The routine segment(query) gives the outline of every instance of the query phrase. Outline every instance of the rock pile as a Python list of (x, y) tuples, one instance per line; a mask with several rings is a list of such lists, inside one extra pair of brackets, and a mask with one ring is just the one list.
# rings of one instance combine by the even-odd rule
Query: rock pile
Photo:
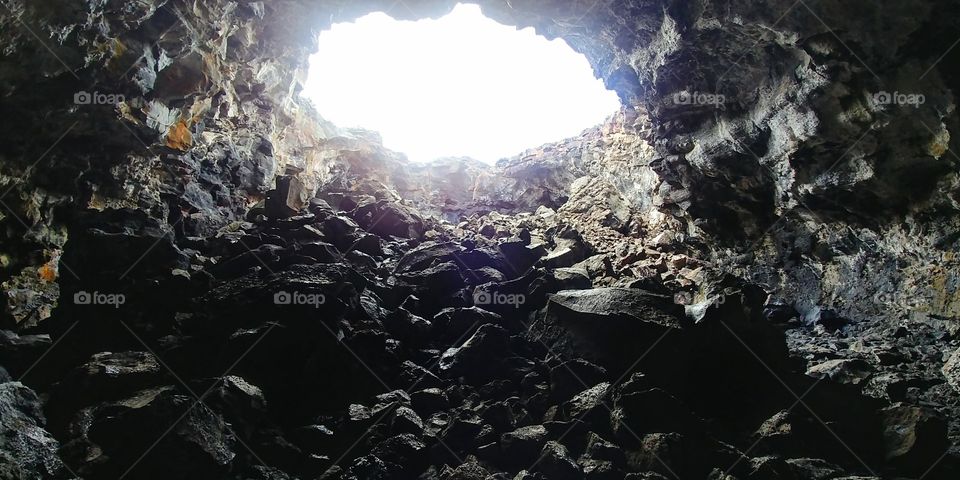
[(834, 375), (824, 366), (814, 378), (788, 356), (786, 340), (758, 288), (728, 277), (723, 300), (692, 310), (678, 304), (662, 277), (649, 277), (644, 285), (593, 287), (601, 266), (576, 228), (557, 231), (550, 249), (519, 227), (475, 233), (427, 221), (399, 201), (350, 192), (326, 193), (301, 202), (293, 180), (282, 178), (264, 205), (216, 236), (180, 240), (135, 211), (115, 211), (77, 219), (62, 259), (75, 275), (60, 280), (65, 302), (34, 331), (0, 335), (0, 359), (9, 372), (0, 378), (0, 422), (5, 478), (470, 479), (760, 479), (888, 478), (893, 475), (956, 478), (956, 459), (947, 455), (946, 425), (926, 408), (871, 398), (844, 384), (854, 374)]

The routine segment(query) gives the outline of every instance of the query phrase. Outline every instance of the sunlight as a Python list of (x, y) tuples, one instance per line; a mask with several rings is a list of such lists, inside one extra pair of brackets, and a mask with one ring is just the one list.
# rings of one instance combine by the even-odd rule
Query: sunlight
[(369, 14), (353, 23), (338, 24), (320, 34), (319, 51), (310, 58), (310, 70), (303, 94), (312, 100), (322, 116), (342, 127), (361, 127), (381, 132), (386, 147), (407, 154), (412, 161), (427, 161), (444, 156), (468, 156), (488, 163), (520, 153), (528, 148), (578, 135), (583, 130), (600, 123), (620, 106), (618, 97), (595, 78), (587, 59), (570, 48), (563, 40), (548, 41), (529, 28), (520, 31), (482, 16), (479, 6), (460, 4), (447, 16), (437, 20), (397, 21), (382, 13)]

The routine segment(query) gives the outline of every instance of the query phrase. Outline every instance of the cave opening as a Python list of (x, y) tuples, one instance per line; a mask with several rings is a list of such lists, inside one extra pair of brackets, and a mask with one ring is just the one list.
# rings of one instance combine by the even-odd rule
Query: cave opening
[(575, 51), (562, 39), (548, 40), (529, 27), (521, 29), (504, 25), (484, 16), (478, 5), (459, 4), (442, 18), (401, 21), (379, 11), (349, 22), (336, 24), (319, 34), (318, 49), (312, 56), (302, 95), (312, 101), (321, 115), (339, 126), (374, 130), (381, 134), (386, 147), (406, 154), (412, 162), (425, 162), (444, 157), (469, 157), (489, 164), (546, 143), (572, 137), (602, 122), (621, 106), (616, 93), (605, 88), (603, 81), (598, 79), (586, 57)]

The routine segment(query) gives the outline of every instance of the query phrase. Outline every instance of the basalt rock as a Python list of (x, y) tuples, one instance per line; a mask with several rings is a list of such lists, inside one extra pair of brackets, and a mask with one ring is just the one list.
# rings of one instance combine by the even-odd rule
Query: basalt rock
[(645, 350), (673, 331), (676, 335), (687, 322), (668, 300), (636, 289), (601, 288), (589, 290), (562, 291), (550, 297), (546, 315), (531, 327), (530, 335), (547, 344), (552, 350), (562, 352), (578, 351), (589, 352), (593, 359), (604, 365), (622, 370), (628, 367)]
[(39, 398), (35, 392), (19, 382), (8, 381), (0, 383), (0, 433), (4, 439), (0, 447), (0, 458), (4, 459), (7, 478), (71, 478), (69, 470), (63, 464), (58, 454), (59, 443), (51, 434), (44, 429), (46, 421)]
[[(19, 478), (176, 478), (671, 478), (786, 478), (957, 477), (960, 406), (957, 382), (958, 188), (955, 27), (959, 10), (953, 0), (882, 2), (639, 2), (479, 1), (486, 16), (569, 43), (624, 104), (602, 125), (488, 166), (463, 157), (416, 165), (384, 147), (378, 133), (334, 126), (298, 95), (317, 32), (377, 10), (407, 21), (441, 15), (453, 8), (453, 1), (395, 2), (100, 2), (8, 1), (0, 12), (3, 143), (0, 147), (0, 280), (3, 284), (0, 359), (6, 390), (0, 475)], [(521, 472), (498, 451), (503, 434), (539, 424), (548, 432), (540, 463)]]
[(953, 353), (944, 365), (942, 369), (943, 374), (949, 384), (958, 391), (960, 391), (960, 349), (959, 349)]

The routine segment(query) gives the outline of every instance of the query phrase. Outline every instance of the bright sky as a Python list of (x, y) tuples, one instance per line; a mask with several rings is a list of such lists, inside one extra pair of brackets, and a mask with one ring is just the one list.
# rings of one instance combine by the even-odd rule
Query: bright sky
[(519, 31), (482, 16), (478, 5), (458, 5), (451, 14), (438, 20), (397, 21), (382, 13), (374, 13), (351, 23), (338, 24), (320, 34), (319, 51), (312, 56), (304, 94), (312, 99), (321, 115), (341, 127), (361, 127), (381, 132), (386, 147), (407, 154), (412, 161), (426, 161), (445, 156), (469, 156), (489, 163), (521, 153), (525, 149), (577, 135), (584, 129), (599, 124), (619, 107), (618, 97), (595, 78), (587, 60), (561, 40), (548, 41), (529, 28)]

